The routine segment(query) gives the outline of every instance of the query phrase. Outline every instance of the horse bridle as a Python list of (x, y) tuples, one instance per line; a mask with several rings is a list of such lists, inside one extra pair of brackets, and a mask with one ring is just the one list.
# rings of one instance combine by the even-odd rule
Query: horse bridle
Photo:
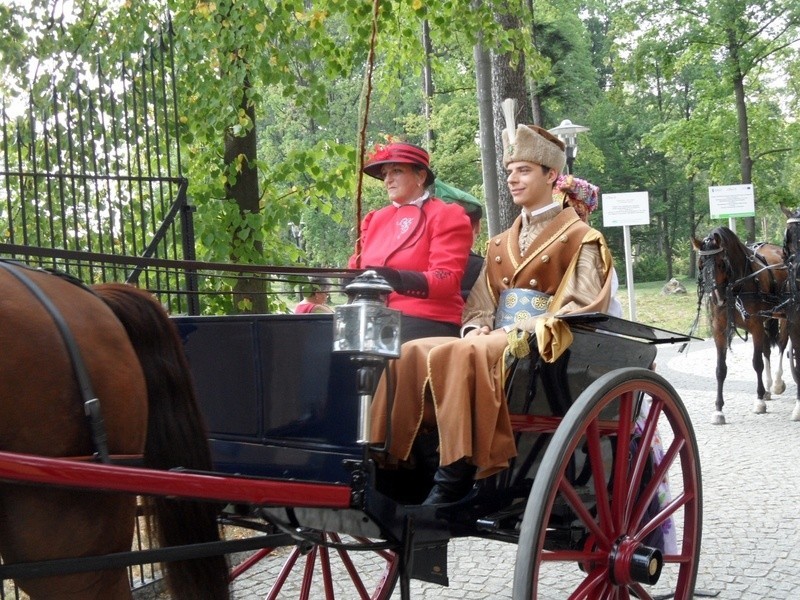
[[(716, 268), (713, 261), (709, 262), (703, 261), (698, 278), (698, 293), (701, 297), (705, 294), (713, 295), (716, 291), (716, 299), (719, 306), (725, 300), (720, 298), (720, 291), (724, 292), (728, 284), (722, 285), (718, 284), (716, 280), (715, 273)], [(708, 257), (724, 252), (724, 248), (719, 247), (714, 249), (702, 250), (697, 251), (699, 257)], [(729, 280), (731, 276), (730, 264), (725, 253), (724, 261), (726, 278)]]

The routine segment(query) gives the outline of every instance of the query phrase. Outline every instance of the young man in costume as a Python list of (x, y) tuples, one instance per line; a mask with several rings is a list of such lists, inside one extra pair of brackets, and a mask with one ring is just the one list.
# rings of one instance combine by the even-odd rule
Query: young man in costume
[[(503, 133), (505, 163), (509, 190), (521, 214), (509, 229), (489, 240), (484, 267), (465, 305), (463, 339), (433, 338), (403, 344), (401, 359), (390, 364), (391, 380), (398, 382), (392, 410), (389, 459), (407, 460), (413, 451), (417, 460), (430, 465), (431, 435), (438, 439), (439, 460), (432, 489), (424, 504), (456, 502), (470, 491), (475, 477), (484, 478), (508, 467), (508, 461), (517, 454), (502, 384), (505, 354), (525, 355), (530, 334), (535, 333), (539, 354), (548, 362), (555, 361), (572, 341), (568, 326), (553, 316), (566, 313), (606, 311), (610, 300), (612, 259), (603, 236), (583, 222), (573, 209), (553, 202), (553, 186), (565, 163), (564, 144), (543, 128), (511, 124)], [(375, 396), (372, 413), (372, 442), (385, 441), (387, 398), (384, 377)]]

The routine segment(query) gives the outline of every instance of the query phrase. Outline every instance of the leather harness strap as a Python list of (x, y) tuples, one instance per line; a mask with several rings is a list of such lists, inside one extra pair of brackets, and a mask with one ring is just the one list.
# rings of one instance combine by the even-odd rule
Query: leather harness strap
[(84, 411), (88, 419), (97, 459), (103, 463), (110, 463), (107, 434), (103, 419), (99, 400), (94, 392), (88, 372), (75, 339), (60, 311), (51, 300), (24, 272), (27, 267), (20, 265), (13, 265), (4, 260), (0, 260), (0, 267), (20, 282), (45, 308), (53, 320), (64, 342), (68, 354), (70, 358), (84, 404)]

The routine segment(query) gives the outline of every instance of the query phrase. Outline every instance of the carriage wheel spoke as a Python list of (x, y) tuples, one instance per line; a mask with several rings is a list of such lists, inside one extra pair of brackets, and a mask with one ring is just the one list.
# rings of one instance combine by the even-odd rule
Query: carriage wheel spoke
[(278, 596), (293, 568), (297, 560), (300, 555), (300, 551), (298, 547), (295, 547), (289, 557), (284, 564), (279, 574), (273, 587), (265, 600), (277, 600)]
[(599, 591), (605, 588), (605, 583), (607, 575), (605, 568), (595, 568), (587, 575), (581, 583), (569, 597), (569, 600), (590, 600), (594, 598), (600, 598), (604, 597), (602, 592), (598, 594)]
[(614, 528), (606, 485), (606, 476), (604, 468), (602, 452), (598, 424), (595, 419), (588, 427), (586, 436), (588, 448), (588, 458), (591, 467), (594, 486), (594, 490), (597, 501), (597, 517), (599, 525), (605, 532), (613, 532)]
[(625, 498), (622, 492), (627, 478), (627, 460), (623, 461), (622, 457), (629, 456), (629, 447), (631, 435), (633, 428), (633, 393), (629, 391), (619, 395), (619, 418), (617, 426), (617, 433), (615, 463), (612, 481), (612, 492), (611, 507), (614, 531), (621, 530), (624, 509), (623, 505)]
[(663, 409), (663, 402), (656, 398), (652, 398), (644, 425), (631, 466), (627, 484), (627, 494), (624, 505), (624, 514), (620, 531), (628, 529), (631, 525), (631, 511), (639, 494), (639, 490), (644, 472), (651, 456), (651, 450), (659, 417)]
[[(637, 597), (640, 600), (653, 600), (652, 596), (644, 589), (642, 585), (638, 583), (635, 583), (631, 586)], [(626, 597), (630, 599), (630, 594), (626, 591)]]
[[(344, 566), (347, 571), (352, 582), (362, 599), (369, 600), (369, 595), (363, 582), (359, 575), (357, 570), (350, 557), (348, 552), (342, 549), (336, 549)], [(337, 533), (330, 533), (331, 537), (336, 543), (342, 543)]]
[(587, 528), (592, 534), (596, 536), (600, 544), (607, 548), (611, 546), (611, 541), (607, 534), (593, 517), (573, 486), (563, 477), (559, 484), (559, 490), (563, 495), (576, 514), (578, 518)]
[[(659, 485), (666, 480), (666, 475), (668, 470), (672, 465), (679, 451), (683, 448), (685, 444), (684, 440), (675, 439), (668, 449), (661, 462), (655, 470), (652, 478), (637, 500), (629, 525), (637, 528), (641, 523), (648, 506), (658, 491)], [(670, 515), (665, 515), (660, 523), (663, 523)], [(663, 514), (663, 509), (659, 514)]]
[(333, 578), (330, 563), (330, 554), (327, 547), (321, 545), (319, 549), (320, 555), (320, 563), (322, 574), (322, 579), (325, 592), (325, 596), (327, 600), (334, 600), (335, 596), (333, 588)]
[(307, 600), (310, 596), (310, 591), (313, 578), (315, 563), (316, 565), (317, 545), (307, 554), (300, 595), (301, 600)]

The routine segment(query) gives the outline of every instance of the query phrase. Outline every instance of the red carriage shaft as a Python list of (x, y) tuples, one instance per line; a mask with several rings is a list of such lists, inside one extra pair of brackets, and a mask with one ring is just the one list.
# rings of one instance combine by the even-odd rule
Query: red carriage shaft
[(263, 505), (323, 508), (349, 508), (351, 492), (350, 486), (248, 478), (117, 466), (83, 462), (0, 451), (0, 479), (8, 481), (46, 484), (80, 489), (187, 498), (191, 499)]

